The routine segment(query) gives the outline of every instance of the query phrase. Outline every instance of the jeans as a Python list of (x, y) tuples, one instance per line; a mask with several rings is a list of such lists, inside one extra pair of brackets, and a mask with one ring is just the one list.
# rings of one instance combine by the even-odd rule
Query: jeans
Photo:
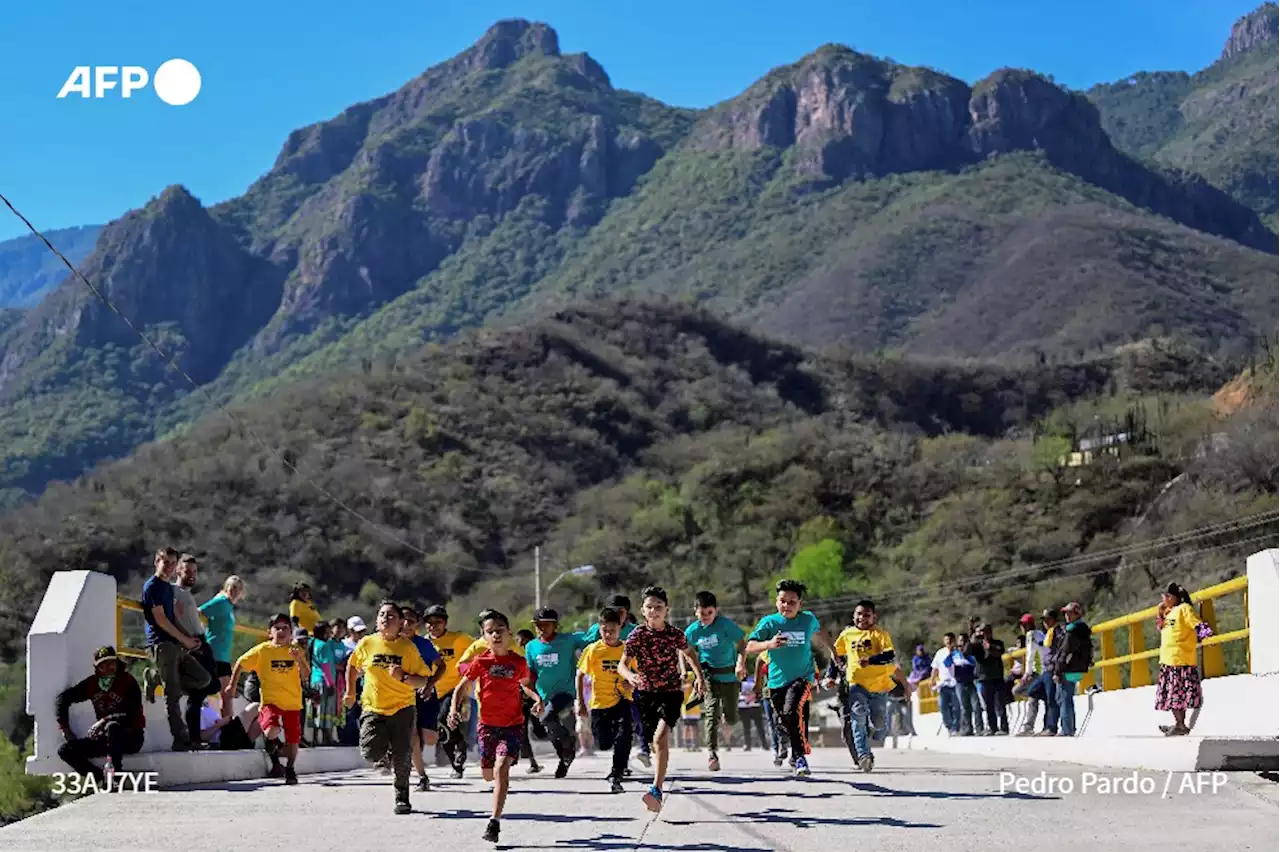
[(777, 722), (777, 717), (772, 702), (771, 697), (766, 695), (762, 705), (771, 746), (772, 751), (776, 755), (781, 753), (782, 741), (780, 737)]
[(592, 731), (602, 750), (612, 750), (612, 759), (610, 777), (621, 780), (627, 767), (633, 734), (632, 725), (632, 702), (621, 698), (615, 706), (590, 711)]
[(757, 733), (762, 749), (767, 741), (765, 730), (765, 709), (760, 705), (751, 705), (737, 708), (742, 722), (744, 749), (752, 749), (752, 731), (753, 725)]
[(937, 690), (938, 702), (944, 725), (949, 732), (958, 734), (961, 730), (961, 708), (958, 685), (940, 685)]
[(721, 716), (729, 726), (737, 724), (739, 720), (737, 701), (741, 691), (739, 682), (735, 680), (727, 682), (708, 680), (706, 684), (705, 702), (702, 711), (703, 726), (709, 752), (713, 755), (718, 751)]
[(1045, 693), (1045, 709), (1044, 730), (1053, 733), (1057, 733), (1060, 715), (1057, 694), (1058, 690), (1051, 673), (1045, 672), (1039, 676)]
[(792, 758), (802, 758), (810, 752), (807, 741), (811, 684), (805, 679), (798, 679), (782, 687), (772, 689), (770, 699), (773, 706), (780, 741), (789, 741)]
[(69, 739), (58, 748), (58, 756), (76, 772), (85, 775), (98, 776), (98, 771), (88, 759), (107, 756), (111, 758), (114, 770), (118, 772), (123, 770), (123, 755), (139, 753), (144, 741), (143, 730), (126, 726), (123, 722), (113, 721), (107, 723), (90, 737)]
[(1055, 683), (1055, 697), (1058, 705), (1059, 715), (1060, 735), (1074, 736), (1076, 732), (1076, 723), (1074, 705), (1074, 697), (1077, 684), (1064, 678), (1061, 683)]
[(886, 714), (888, 698), (887, 693), (870, 692), (861, 685), (855, 684), (850, 687), (849, 693), (850, 709), (849, 716), (853, 746), (854, 750), (859, 757), (870, 755), (871, 751), (868, 742), (870, 728), (877, 732), (877, 736), (886, 730)]
[(574, 694), (562, 693), (544, 698), (544, 709), (541, 718), (555, 749), (557, 755), (562, 761), (571, 762), (575, 756), (577, 748), (576, 723), (574, 712), (576, 698)]
[(890, 698), (888, 702), (889, 722), (889, 730), (885, 734), (895, 734), (901, 736), (909, 735), (916, 736), (912, 716), (912, 707), (909, 699)]
[(209, 682), (203, 687), (188, 691), (188, 697), (185, 715), (185, 721), (190, 741), (196, 743), (201, 742), (201, 707), (205, 698), (220, 693), (221, 684), (216, 674), (216, 665), (211, 646), (203, 640), (199, 648), (189, 653), (190, 658), (197, 660), (209, 676)]
[(984, 730), (981, 707), (976, 683), (959, 683), (956, 688), (960, 702), (960, 724), (961, 734), (967, 736), (976, 732), (980, 733)]
[(997, 681), (988, 680), (980, 683), (980, 692), (985, 709), (988, 729), (993, 733), (999, 731), (1008, 734), (1009, 728), (1004, 692), (1005, 686), (1003, 680)]
[(200, 699), (189, 697), (187, 701), (195, 703), (196, 739), (192, 738), (180, 707), (180, 700), (183, 694), (200, 693), (209, 686), (212, 676), (196, 656), (175, 642), (163, 641), (148, 648), (148, 655), (157, 673), (162, 686), (170, 732), (173, 738), (173, 750), (184, 750), (192, 742), (198, 742)]
[(375, 763), (384, 759), (390, 752), (391, 762), (394, 773), (394, 784), (397, 800), (408, 800), (412, 753), (412, 741), (415, 724), (415, 708), (411, 705), (389, 716), (366, 711), (360, 716), (360, 750), (365, 760)]

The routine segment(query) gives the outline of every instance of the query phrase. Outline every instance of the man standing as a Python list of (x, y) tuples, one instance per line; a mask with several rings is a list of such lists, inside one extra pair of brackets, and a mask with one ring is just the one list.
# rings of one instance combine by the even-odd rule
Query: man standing
[(543, 703), (542, 722), (548, 733), (560, 760), (554, 773), (556, 778), (564, 778), (576, 755), (577, 743), (574, 709), (577, 697), (576, 680), (577, 667), (576, 654), (592, 643), (585, 641), (583, 634), (558, 634), (558, 611), (545, 606), (535, 613), (534, 624), (539, 636), (524, 647), (526, 661), (534, 679), (534, 686)]
[[(200, 648), (200, 640), (178, 628), (176, 621), (174, 587), (170, 582), (176, 566), (178, 554), (173, 548), (165, 548), (155, 554), (155, 574), (144, 583), (141, 604), (143, 610), (148, 657), (163, 690), (174, 751), (185, 751), (200, 741), (192, 739), (179, 705), (182, 695), (200, 692), (209, 685), (212, 676), (191, 652)], [(148, 699), (154, 701), (154, 682), (148, 682)], [(199, 701), (196, 705), (197, 737)]]
[(994, 638), (992, 625), (984, 624), (972, 640), (965, 652), (977, 662), (980, 699), (985, 710), (988, 736), (1005, 735), (1009, 733), (1007, 714), (1003, 692), (1004, 670), (1003, 656), (1006, 648), (1001, 640)]
[[(93, 776), (100, 786), (110, 789), (112, 774), (123, 770), (123, 755), (139, 753), (143, 744), (145, 723), (140, 687), (134, 678), (121, 668), (113, 646), (103, 646), (94, 653), (94, 674), (60, 693), (56, 701), (56, 715), (58, 727), (65, 740), (58, 750), (59, 757), (79, 774)], [(96, 719), (82, 738), (76, 738), (70, 727), (69, 706), (86, 700), (92, 703)], [(90, 758), (107, 756), (105, 773), (90, 763)]]
[(179, 560), (173, 585), (175, 619), (179, 629), (196, 639), (200, 645), (190, 653), (210, 675), (209, 683), (203, 688), (188, 693), (185, 717), (189, 739), (193, 748), (204, 742), (201, 736), (201, 708), (205, 697), (220, 694), (222, 685), (217, 675), (217, 668), (212, 648), (207, 639), (199, 608), (192, 592), (197, 579), (198, 567), (195, 557), (184, 553)]
[(832, 649), (813, 613), (801, 609), (805, 585), (795, 580), (784, 579), (775, 584), (777, 613), (763, 618), (748, 637), (747, 654), (769, 653), (769, 673), (767, 682), (781, 740), (790, 742), (791, 760), (797, 775), (806, 777), (810, 772), (806, 756), (811, 752), (807, 740), (806, 710), (812, 693), (815, 664), (813, 646), (817, 644), (830, 653)]
[(1092, 667), (1092, 652), (1091, 629), (1084, 621), (1082, 606), (1074, 601), (1062, 608), (1065, 626), (1055, 629), (1054, 654), (1054, 688), (1059, 710), (1059, 736), (1074, 736), (1076, 732), (1074, 700), (1077, 685)]
[(745, 646), (745, 632), (732, 621), (719, 615), (716, 596), (708, 590), (695, 594), (695, 613), (697, 620), (684, 631), (688, 645), (696, 648), (706, 680), (705, 703), (702, 714), (705, 736), (709, 748), (708, 767), (709, 771), (720, 771), (718, 748), (721, 719), (731, 727), (739, 722), (738, 703), (742, 680), (746, 675)]
[(955, 635), (947, 632), (944, 636), (943, 645), (935, 654), (932, 663), (930, 680), (932, 688), (938, 698), (939, 709), (945, 727), (951, 735), (961, 735), (961, 709), (957, 683), (955, 676)]
[[(1046, 653), (1044, 632), (1036, 628), (1034, 615), (1027, 613), (1022, 616), (1019, 622), (1019, 626), (1025, 637), (1025, 653), (1022, 677), (1014, 689), (1015, 698), (1022, 695), (1027, 695), (1027, 707), (1023, 723), (1016, 736), (1028, 736), (1033, 735), (1039, 712), (1039, 705), (1044, 692), (1043, 687), (1036, 688), (1046, 670), (1045, 659)], [(1046, 724), (1048, 719), (1048, 711), (1046, 707)]]
[(894, 688), (895, 652), (891, 636), (876, 624), (877, 616), (874, 603), (868, 600), (857, 603), (854, 613), (854, 625), (843, 630), (834, 645), (834, 656), (846, 658), (846, 676), (849, 687), (849, 706), (848, 721), (851, 739), (857, 765), (866, 773), (874, 769), (874, 758), (869, 745), (869, 731), (885, 732), (887, 728), (886, 712), (889, 693)]

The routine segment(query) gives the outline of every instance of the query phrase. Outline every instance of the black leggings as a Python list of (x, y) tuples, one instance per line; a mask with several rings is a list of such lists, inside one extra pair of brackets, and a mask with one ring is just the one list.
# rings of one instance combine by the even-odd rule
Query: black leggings
[(811, 693), (811, 685), (806, 679), (798, 679), (782, 687), (771, 689), (770, 700), (774, 709), (775, 719), (781, 741), (790, 743), (792, 757), (804, 757), (808, 752), (807, 734), (809, 721), (809, 708)]
[(76, 738), (63, 743), (58, 750), (59, 757), (75, 771), (80, 774), (98, 776), (99, 770), (90, 762), (90, 758), (111, 757), (115, 771), (121, 771), (124, 754), (137, 754), (142, 748), (144, 737), (143, 730), (129, 727), (121, 722), (112, 721), (105, 724), (93, 738)]

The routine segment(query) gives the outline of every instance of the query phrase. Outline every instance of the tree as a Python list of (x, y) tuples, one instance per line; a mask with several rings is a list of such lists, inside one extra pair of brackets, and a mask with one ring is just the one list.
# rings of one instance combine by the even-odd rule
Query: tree
[(833, 539), (825, 539), (817, 543), (804, 548), (797, 553), (790, 564), (789, 577), (802, 583), (808, 588), (807, 595), (822, 598), (835, 596), (845, 591), (846, 579), (844, 568), (845, 545)]

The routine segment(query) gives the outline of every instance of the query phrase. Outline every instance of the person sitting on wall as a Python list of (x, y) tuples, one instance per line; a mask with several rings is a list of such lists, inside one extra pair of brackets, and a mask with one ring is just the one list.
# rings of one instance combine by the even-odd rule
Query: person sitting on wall
[[(100, 786), (109, 785), (109, 775), (122, 770), (123, 755), (139, 753), (143, 745), (145, 724), (141, 688), (135, 679), (121, 665), (113, 646), (103, 646), (96, 651), (93, 658), (95, 673), (61, 692), (56, 699), (57, 726), (66, 740), (58, 750), (59, 757), (79, 774), (93, 776)], [(69, 713), (71, 705), (84, 701), (92, 702), (96, 718), (83, 737), (77, 738), (70, 728)], [(94, 766), (89, 759), (107, 756), (105, 771)]]

